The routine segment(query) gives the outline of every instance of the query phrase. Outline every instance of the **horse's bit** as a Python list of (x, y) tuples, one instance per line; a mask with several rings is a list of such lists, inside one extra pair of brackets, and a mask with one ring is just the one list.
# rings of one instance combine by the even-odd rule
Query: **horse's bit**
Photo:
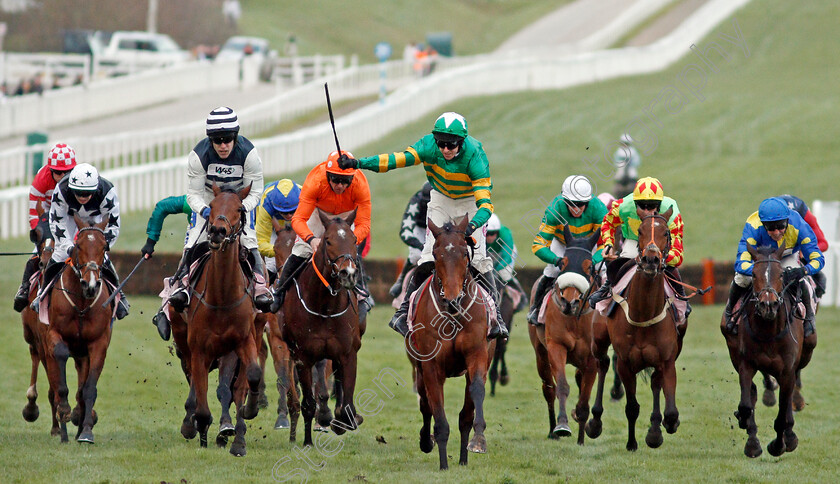
[[(240, 207), (240, 219), (238, 225), (238, 229), (234, 230), (234, 226), (230, 222), (228, 218), (223, 214), (217, 215), (216, 220), (220, 220), (226, 223), (231, 233), (224, 238), (220, 247), (220, 250), (224, 251), (228, 245), (232, 244), (242, 233), (245, 228), (245, 220), (246, 216), (244, 207)], [(209, 227), (212, 227), (212, 225), (206, 228), (209, 232)]]

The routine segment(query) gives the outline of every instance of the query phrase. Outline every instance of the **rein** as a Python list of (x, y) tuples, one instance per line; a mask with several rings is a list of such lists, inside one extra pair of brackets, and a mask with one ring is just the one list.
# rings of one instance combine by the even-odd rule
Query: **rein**
[[(666, 227), (667, 242), (664, 248), (660, 250), (656, 244), (654, 238), (654, 231), (651, 229), (651, 237), (645, 248), (646, 249), (652, 245), (654, 246), (663, 254), (657, 267), (655, 275), (662, 273), (666, 264), (665, 261), (666, 257), (670, 250), (671, 246), (671, 235), (670, 230), (668, 227), (668, 221), (661, 215), (657, 214), (653, 214), (642, 218), (642, 222), (650, 218), (659, 219), (663, 221)], [(642, 252), (641, 241), (637, 239), (638, 249), (639, 253), (635, 259), (636, 264), (640, 269), (642, 266)]]
[[(784, 310), (785, 324), (784, 328), (774, 335), (767, 337), (760, 337), (756, 335), (751, 326), (749, 317), (744, 317), (747, 333), (751, 340), (757, 343), (766, 343), (775, 342), (780, 340), (789, 334), (795, 340), (790, 329), (791, 327), (789, 314), (790, 308), (787, 300), (783, 295), (787, 293), (789, 288), (794, 284), (799, 283), (796, 281), (791, 281), (783, 287), (781, 294), (771, 287), (767, 287), (761, 288), (756, 294), (754, 285), (752, 295), (747, 302), (758, 302), (761, 294), (770, 294), (774, 296), (782, 302), (782, 309)], [(773, 259), (766, 259), (768, 260), (754, 261), (754, 266), (760, 263), (775, 263), (781, 265), (781, 261)], [(745, 313), (744, 309), (745, 304), (739, 310), (742, 314)]]
[[(215, 219), (225, 222), (230, 230), (230, 234), (224, 238), (219, 248), (221, 251), (225, 251), (227, 247), (233, 243), (244, 232), (245, 226), (245, 214), (244, 207), (240, 207), (240, 219), (238, 223), (238, 229), (234, 230), (234, 226), (230, 222), (228, 218), (223, 214), (218, 215)], [(210, 226), (205, 220), (205, 226), (203, 231), (208, 231)], [(210, 249), (213, 249), (212, 245)]]

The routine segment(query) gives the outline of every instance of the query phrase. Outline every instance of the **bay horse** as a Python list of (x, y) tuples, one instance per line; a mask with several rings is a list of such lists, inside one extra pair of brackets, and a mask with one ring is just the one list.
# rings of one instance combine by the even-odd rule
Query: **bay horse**
[[(589, 308), (587, 302), (597, 280), (592, 259), (592, 250), (601, 234), (597, 232), (587, 237), (574, 237), (568, 227), (564, 225), (566, 248), (560, 268), (561, 272), (548, 294), (549, 300), (545, 309), (545, 324), (540, 326), (529, 325), (529, 334), (536, 356), (538, 373), (542, 382), (542, 389), (549, 413), (549, 438), (567, 437), (571, 435), (566, 412), (566, 402), (570, 391), (565, 372), (566, 363), (571, 363), (576, 369), (575, 378), (579, 391), (578, 401), (572, 416), (579, 424), (577, 444), (584, 445), (584, 431), (592, 439), (599, 437), (602, 429), (601, 416), (603, 412), (603, 391), (609, 359), (605, 357), (596, 358), (591, 350), (592, 340), (592, 321), (595, 311)], [(588, 421), (590, 411), (589, 400), (597, 375), (598, 379), (595, 404), (592, 410), (592, 419)], [(559, 401), (559, 413), (555, 421), (554, 400)]]
[(762, 452), (755, 421), (755, 406), (757, 399), (757, 389), (752, 380), (758, 370), (775, 377), (779, 385), (778, 413), (774, 423), (776, 437), (766, 448), (772, 456), (794, 451), (798, 445), (798, 438), (794, 432), (793, 399), (797, 373), (809, 363), (817, 341), (816, 332), (805, 339), (802, 321), (791, 308), (795, 304), (793, 296), (788, 292), (789, 286), (799, 284), (796, 280), (785, 286), (781, 260), (785, 249), (784, 245), (778, 249), (770, 247), (746, 247), (754, 262), (752, 291), (738, 315), (739, 335), (731, 335), (725, 329), (725, 315), (721, 321), (721, 330), (725, 338), (732, 363), (739, 376), (741, 392), (740, 401), (735, 415), (741, 428), (747, 431), (748, 437), (744, 450), (745, 455), (752, 458), (760, 456)]
[[(675, 433), (679, 425), (679, 413), (675, 402), (677, 377), (675, 363), (681, 351), (685, 327), (678, 328), (672, 311), (666, 306), (671, 304), (665, 293), (665, 257), (670, 249), (671, 241), (668, 223), (674, 209), (670, 208), (667, 212), (643, 217), (638, 230), (639, 255), (635, 259), (636, 270), (627, 287), (624, 301), (615, 293), (613, 299), (621, 302), (621, 310), (617, 309), (612, 317), (606, 317), (606, 324), (610, 340), (617, 356), (616, 368), (626, 392), (625, 412), (628, 422), (628, 439), (625, 448), (630, 451), (636, 451), (635, 423), (639, 413), (639, 404), (636, 398), (636, 374), (646, 368), (652, 368), (651, 385), (653, 396), (653, 410), (651, 414), (651, 423), (645, 441), (650, 448), (658, 448), (663, 441), (660, 425), (664, 425), (668, 433)], [(664, 421), (660, 408), (660, 392), (664, 393), (665, 400)]]
[[(484, 433), (486, 426), (483, 407), (490, 345), (486, 340), (489, 316), (479, 286), (470, 271), (470, 257), (465, 235), (468, 217), (463, 217), (457, 225), (446, 223), (440, 228), (429, 219), (428, 226), (435, 239), (433, 249), (435, 270), (432, 277), (417, 290), (416, 317), (405, 342), (408, 355), (416, 372), (416, 382), (423, 422), (420, 432), (420, 449), (425, 453), (431, 452), (436, 442), (438, 447), (440, 470), (448, 469), (447, 445), (450, 429), (445, 413), (443, 385), (448, 377), (466, 376), (464, 404), (459, 416), (459, 427), (461, 438), (459, 465), (467, 465), (469, 451), (485, 454), (487, 445)], [(435, 419), (433, 440), (430, 430), (431, 417)], [(469, 440), (471, 428), (476, 434)]]
[[(240, 237), (248, 221), (242, 202), (251, 190), (250, 185), (238, 191), (220, 188), (214, 183), (207, 228), (210, 251), (209, 260), (196, 281), (187, 314), (187, 343), (190, 354), (190, 394), (185, 408), (195, 407), (194, 418), (202, 447), (207, 447), (207, 433), (212, 417), (207, 401), (208, 375), (211, 365), (215, 360), (234, 352), (239, 361), (239, 373), (233, 395), (237, 411), (234, 440), (229, 453), (243, 457), (246, 453), (245, 435), (246, 429), (245, 419), (253, 419), (258, 413), (259, 384), (261, 375), (255, 340), (254, 318), (256, 311), (249, 293), (248, 282), (240, 264)], [(221, 394), (223, 412), (226, 406)], [(220, 382), (223, 377), (220, 364)]]
[(313, 393), (313, 366), (324, 359), (332, 360), (337, 384), (335, 416), (331, 421), (328, 413), (319, 413), (319, 424), (340, 435), (349, 430), (355, 430), (363, 420), (362, 415), (357, 415), (353, 400), (357, 368), (357, 353), (361, 345), (357, 297), (354, 290), (358, 274), (358, 264), (355, 236), (351, 227), (356, 215), (355, 210), (346, 218), (330, 217), (319, 211), (319, 217), (325, 229), (320, 244), (312, 256), (311, 262), (304, 265), (297, 279), (293, 280), (295, 291), (287, 295), (282, 306), (283, 325), (280, 329), (281, 335), (288, 346), (292, 359), (295, 363), (303, 397), (301, 408), (305, 424), (304, 445), (312, 446), (312, 420), (316, 413), (316, 405)]
[[(48, 314), (49, 326), (37, 331), (44, 347), (43, 353), (50, 387), (50, 397), (55, 416), (52, 433), (55, 433), (56, 420), (60, 425), (59, 432), (62, 442), (67, 442), (66, 422), (72, 421), (78, 425), (76, 440), (82, 443), (94, 443), (93, 427), (98, 419), (93, 408), (97, 397), (97, 382), (104, 368), (104, 363), (111, 337), (113, 315), (111, 307), (103, 307), (103, 302), (109, 298), (110, 291), (101, 274), (108, 245), (104, 231), (108, 223), (106, 219), (97, 224), (85, 224), (77, 215), (73, 215), (78, 229), (74, 246), (68, 255), (67, 261), (50, 292)], [(78, 375), (77, 405), (72, 414), (68, 401), (69, 391), (66, 378), (66, 362), (72, 355)]]

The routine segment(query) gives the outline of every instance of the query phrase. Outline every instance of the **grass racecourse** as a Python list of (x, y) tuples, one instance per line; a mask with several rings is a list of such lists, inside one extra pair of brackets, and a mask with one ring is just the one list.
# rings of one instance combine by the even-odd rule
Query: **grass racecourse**
[[(176, 359), (148, 321), (159, 303), (156, 298), (132, 296), (132, 315), (116, 324), (96, 407), (100, 415), (94, 446), (62, 445), (50, 437), (46, 380), (42, 371), (39, 385), (41, 418), (31, 425), (21, 419), (29, 373), (29, 355), (21, 336), (20, 317), (10, 308), (24, 260), (10, 257), (0, 259), (0, 286), (3, 294), (0, 357), (0, 412), (6, 424), (0, 435), (0, 482), (265, 482), (279, 480), (322, 482), (724, 482), (832, 482), (837, 476), (836, 452), (840, 449), (840, 422), (836, 410), (840, 373), (835, 362), (840, 341), (840, 309), (823, 307), (817, 317), (819, 343), (810, 366), (803, 373), (807, 409), (795, 415), (800, 447), (792, 454), (748, 460), (742, 452), (746, 437), (733, 416), (740, 390), (718, 327), (722, 307), (695, 305), (678, 368), (677, 402), (682, 426), (656, 450), (625, 451), (626, 425), (622, 403), (605, 402), (604, 435), (580, 448), (572, 439), (548, 441), (547, 415), (522, 314), (515, 317), (508, 358), (513, 381), (486, 402), (488, 455), (470, 455), (469, 467), (437, 471), (437, 453), (421, 454), (417, 441), (421, 419), (400, 339), (385, 326), (392, 312), (383, 302), (373, 310), (360, 354), (357, 390), (370, 389), (382, 400), (381, 412), (369, 416), (357, 432), (338, 437), (340, 448), (304, 450), (289, 443), (286, 431), (272, 431), (275, 413), (269, 408), (248, 424), (248, 456), (238, 460), (219, 448), (199, 449), (196, 441), (185, 442), (178, 432), (187, 390)], [(580, 160), (600, 154), (635, 119), (639, 119), (633, 137), (650, 141), (640, 174), (658, 176), (685, 216), (685, 262), (694, 264), (707, 257), (732, 261), (743, 222), (765, 196), (791, 192), (808, 201), (836, 199), (840, 168), (833, 162), (840, 147), (834, 128), (839, 105), (835, 22), (840, 4), (825, 0), (804, 3), (756, 0), (695, 45), (704, 51), (717, 42), (729, 60), (712, 50), (706, 54), (716, 71), (686, 48), (686, 58), (663, 73), (615, 80), (569, 90), (523, 93), (497, 97), (466, 99), (445, 107), (466, 115), (472, 133), (483, 142), (491, 162), (494, 202), (504, 224), (511, 226), (525, 265), (538, 265), (528, 249), (545, 203), (558, 193), (563, 177), (573, 173), (589, 174), (605, 190), (612, 184), (594, 171), (604, 162), (588, 167)], [(404, 256), (395, 228), (408, 197), (423, 181), (418, 168), (383, 175), (369, 174), (374, 200), (372, 258)], [(427, 132), (437, 114), (431, 113), (423, 119), (355, 152), (359, 156), (401, 149)], [(126, 214), (117, 250), (138, 251), (143, 244), (146, 214)], [(447, 416), (454, 425), (463, 396), (463, 379), (453, 379), (447, 386)], [(180, 250), (183, 219), (168, 221), (158, 250)], [(762, 445), (770, 443), (775, 410), (759, 406), (757, 418)], [(393, 369), (407, 384), (386, 386), (393, 398), (372, 382), (385, 369)], [(641, 412), (636, 431), (644, 436), (651, 403), (650, 393), (640, 381)], [(4, 241), (4, 250), (26, 250), (28, 240)], [(457, 460), (458, 436), (452, 432), (449, 455)], [(703, 87), (692, 95), (681, 78)], [(275, 401), (274, 378), (269, 376), (269, 398)]]

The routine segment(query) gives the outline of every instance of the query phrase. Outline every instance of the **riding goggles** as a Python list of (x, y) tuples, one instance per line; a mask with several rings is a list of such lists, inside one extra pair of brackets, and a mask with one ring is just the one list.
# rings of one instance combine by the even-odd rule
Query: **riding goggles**
[(93, 195), (95, 190), (83, 190), (71, 189), (71, 193), (75, 196), (79, 198), (83, 198), (92, 196)]
[(341, 184), (349, 186), (353, 182), (353, 177), (351, 176), (336, 175), (334, 174), (328, 173), (328, 180), (332, 183), (337, 184)]
[(785, 231), (788, 224), (787, 220), (781, 220), (779, 221), (774, 221), (762, 222), (764, 227), (768, 232), (777, 231)]
[(635, 201), (636, 206), (640, 209), (645, 211), (658, 210), (661, 205), (661, 201)]
[(461, 142), (459, 141), (450, 142), (446, 141), (438, 140), (436, 142), (437, 146), (441, 149), (447, 149), (452, 150), (456, 149), (461, 146)]
[(588, 206), (589, 201), (577, 201), (564, 199), (564, 201), (569, 208), (584, 209)]
[(217, 145), (226, 144), (231, 142), (235, 139), (233, 135), (223, 135), (221, 136), (215, 136), (210, 138), (213, 144)]

